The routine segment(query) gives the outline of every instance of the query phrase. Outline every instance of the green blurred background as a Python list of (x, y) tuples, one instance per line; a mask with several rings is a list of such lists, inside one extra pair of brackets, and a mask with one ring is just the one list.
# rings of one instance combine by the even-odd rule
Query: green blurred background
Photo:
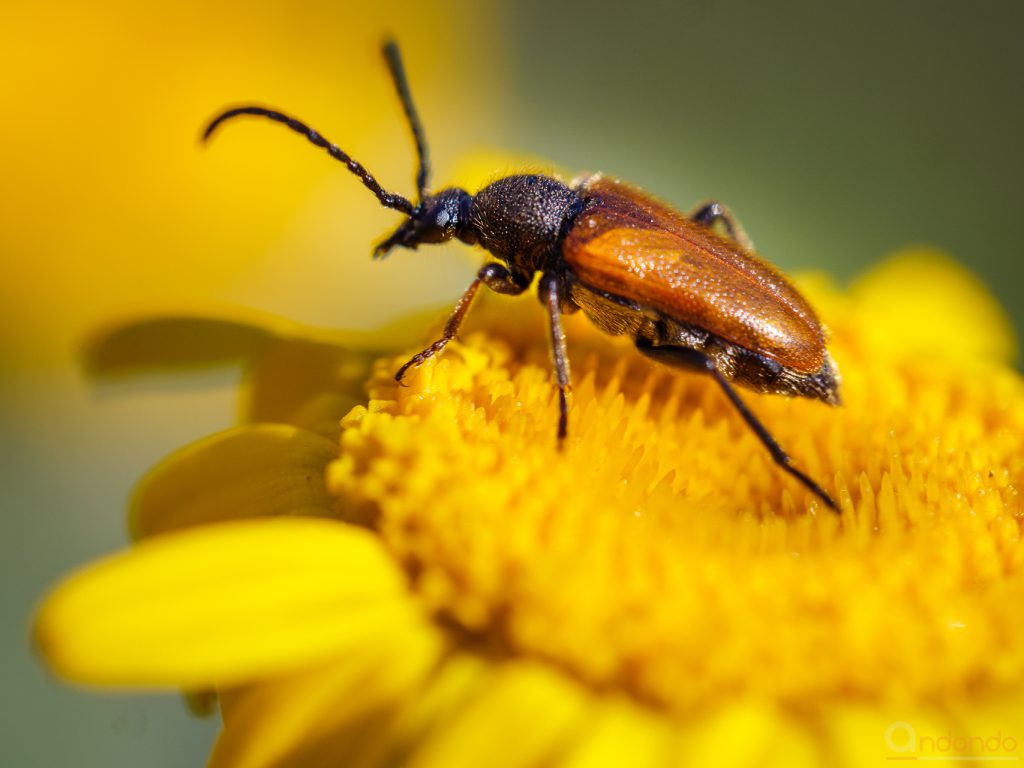
[[(480, 175), (482, 160), (466, 160), (472, 150), (506, 150), (571, 172), (602, 170), (629, 180), (684, 208), (712, 196), (734, 208), (764, 255), (788, 270), (823, 269), (845, 280), (903, 244), (930, 243), (950, 252), (987, 281), (1021, 328), (1019, 211), (1024, 164), (1021, 136), (1024, 10), (1019, 2), (898, 2), (823, 3), (810, 1), (397, 3), (386, 9), (336, 2), (147, 6), (105, 0), (90, 4), (53, 3), (0, 9), (3, 199), (0, 349), (0, 414), (4, 501), (0, 593), (2, 704), (0, 760), (4, 765), (177, 766), (202, 764), (216, 723), (191, 719), (177, 697), (100, 694), (65, 687), (48, 678), (27, 647), (28, 615), (47, 585), (78, 564), (124, 545), (123, 504), (136, 478), (167, 451), (232, 423), (237, 370), (228, 365), (197, 375), (94, 382), (78, 366), (80, 343), (95, 327), (141, 311), (238, 305), (330, 327), (369, 327), (411, 310), (452, 300), (468, 281), (476, 255), (459, 246), (396, 255), (371, 267), (368, 246), (395, 222), (344, 170), (276, 126), (233, 125), (205, 152), (195, 146), (199, 125), (224, 104), (253, 100), (280, 106), (308, 120), (370, 167), (387, 185), (408, 193), (413, 165), (409, 139), (376, 49), (385, 31), (399, 36), (433, 149), (436, 185)], [(504, 158), (495, 161), (495, 174), (514, 169)]]

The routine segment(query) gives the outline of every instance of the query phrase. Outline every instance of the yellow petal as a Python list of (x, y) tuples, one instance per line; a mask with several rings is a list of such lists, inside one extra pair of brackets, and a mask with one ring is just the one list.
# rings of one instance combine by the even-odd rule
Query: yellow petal
[(817, 765), (819, 761), (813, 737), (798, 719), (786, 716), (775, 707), (765, 702), (745, 702), (741, 700), (726, 706), (704, 718), (691, 721), (683, 732), (680, 741), (681, 754), (695, 766), (714, 765), (723, 768), (745, 768), (749, 766), (778, 766), (782, 768)]
[(590, 713), (592, 699), (589, 693), (567, 677), (535, 662), (514, 662), (498, 667), (489, 685), (455, 714), (450, 721), (428, 733), (407, 764), (413, 768), (474, 768), (485, 765), (489, 768), (516, 768), (547, 764), (566, 749), (584, 726)]
[(424, 635), (420, 638), (389, 638), (363, 654), (276, 682), (262, 683), (222, 696), (225, 728), (214, 751), (211, 768), (240, 768), (333, 766), (342, 761), (346, 768), (390, 768), (405, 764), (428, 733), (441, 731), (471, 702), (485, 693), (498, 668), (491, 660), (474, 653), (452, 653), (438, 661), (437, 644)]
[(472, 652), (456, 652), (450, 654), (418, 689), (405, 698), (400, 707), (385, 716), (365, 720), (332, 743), (337, 749), (336, 754), (344, 753), (346, 757), (346, 768), (386, 768), (407, 763), (409, 757), (430, 732), (443, 729), (447, 722), (490, 683), (495, 670), (493, 659), (488, 659)]
[(201, 440), (175, 452), (150, 471), (137, 488), (129, 512), (129, 525), (133, 536), (139, 538), (197, 525), (234, 519), (290, 515), (322, 516), (330, 512), (330, 504), (324, 482), (325, 467), (337, 455), (337, 445), (319, 435), (286, 425), (262, 424), (231, 429)]
[(956, 765), (957, 761), (949, 761), (942, 759), (951, 757), (951, 753), (942, 754), (929, 748), (929, 740), (947, 733), (951, 735), (955, 729), (949, 716), (927, 711), (920, 707), (868, 706), (857, 706), (852, 703), (844, 703), (832, 708), (827, 714), (821, 734), (830, 746), (831, 751), (830, 760), (842, 759), (844, 765), (866, 768), (885, 764), (889, 765), (926, 760), (928, 765)]
[(351, 766), (351, 742), (365, 741), (367, 729), (402, 702), (413, 698), (411, 692), (436, 664), (442, 649), (442, 636), (437, 630), (424, 625), (417, 631), (388, 634), (357, 654), (346, 653), (337, 660), (270, 681), (226, 693), (222, 697), (225, 727), (218, 740), (210, 761), (211, 768), (259, 768), (269, 766), (337, 764), (343, 755), (345, 765)]
[(948, 744), (937, 740), (930, 742), (919, 738), (919, 748), (933, 746), (937, 752), (941, 746), (954, 753), (967, 751), (971, 754), (990, 757), (1015, 758), (1018, 762), (1024, 749), (1024, 729), (1022, 717), (1024, 710), (1024, 691), (1019, 688), (996, 695), (982, 697), (969, 703), (963, 702), (952, 710), (956, 723), (950, 735), (958, 738)]
[(925, 359), (930, 355), (985, 358), (1011, 362), (1017, 355), (1017, 342), (1011, 321), (1006, 313), (979, 279), (964, 267), (940, 251), (928, 247), (902, 250), (874, 268), (855, 283), (852, 290), (858, 309), (868, 318), (857, 331), (874, 342), (917, 352)]
[(596, 715), (590, 719), (580, 735), (580, 741), (564, 759), (560, 768), (619, 768), (623, 766), (658, 767), (684, 763), (682, 759), (671, 759), (678, 738), (669, 720), (628, 699), (616, 699), (603, 702)]
[(333, 521), (291, 518), (247, 521), (200, 527), (149, 539), (129, 551), (109, 557), (71, 576), (48, 596), (36, 617), (35, 640), (41, 654), (57, 674), (82, 684), (200, 688), (232, 684), (302, 666), (333, 655), (361, 652), (394, 634), (403, 635), (421, 628), (421, 617), (406, 593), (405, 578), (371, 534)]

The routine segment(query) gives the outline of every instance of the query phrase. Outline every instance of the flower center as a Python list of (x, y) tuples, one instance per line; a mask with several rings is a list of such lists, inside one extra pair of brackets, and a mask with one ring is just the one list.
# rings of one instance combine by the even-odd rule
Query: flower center
[(488, 652), (542, 657), (597, 688), (614, 688), (669, 711), (684, 712), (724, 694), (750, 692), (797, 706), (830, 697), (934, 699), (966, 687), (997, 686), (1024, 673), (1022, 506), (1017, 491), (1024, 476), (1024, 389), (1015, 373), (994, 365), (975, 370), (870, 347), (851, 324), (838, 328), (830, 346), (844, 376), (843, 407), (743, 392), (744, 398), (801, 469), (821, 482), (844, 508), (836, 517), (778, 467), (709, 379), (653, 366), (628, 346), (572, 322), (568, 327), (574, 379), (573, 404), (565, 450), (557, 450), (555, 392), (536, 306), (511, 311), (503, 304), (503, 317), (408, 376), (408, 387), (396, 387), (391, 376), (405, 358), (381, 361), (368, 408), (356, 408), (344, 421), (341, 456), (329, 469), (329, 483), (343, 517), (373, 527), (409, 574), (416, 593), (434, 614)]

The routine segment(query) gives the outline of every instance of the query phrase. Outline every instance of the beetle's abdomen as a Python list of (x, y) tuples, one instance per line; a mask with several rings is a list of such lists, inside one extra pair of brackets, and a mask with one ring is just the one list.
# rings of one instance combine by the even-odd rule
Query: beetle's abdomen
[(587, 208), (574, 220), (563, 244), (564, 261), (583, 285), (635, 302), (685, 324), (696, 326), (739, 346), (772, 359), (794, 371), (808, 374), (820, 371), (826, 358), (824, 333), (811, 308), (776, 269), (730, 240), (718, 236), (705, 226), (695, 223), (630, 187), (601, 179), (599, 189), (580, 188)]
[(483, 188), (474, 196), (469, 216), (470, 228), (478, 243), (493, 254), (509, 262), (517, 261), (519, 265), (529, 270), (544, 268), (538, 261), (544, 253), (557, 244), (567, 217), (580, 206), (580, 199), (576, 192), (556, 179), (541, 175), (516, 175), (500, 179)]

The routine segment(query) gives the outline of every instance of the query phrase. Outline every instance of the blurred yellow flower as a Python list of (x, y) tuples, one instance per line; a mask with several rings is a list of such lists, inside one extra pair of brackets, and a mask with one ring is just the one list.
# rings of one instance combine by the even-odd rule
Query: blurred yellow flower
[[(154, 469), (137, 491), (131, 514), (138, 545), (73, 575), (48, 597), (36, 619), (36, 641), (50, 667), (68, 679), (91, 684), (217, 689), (225, 723), (211, 765), (611, 766), (881, 764), (892, 758), (1018, 757), (1024, 702), (1024, 512), (1018, 490), (1024, 477), (1024, 383), (1009, 363), (1016, 345), (1002, 312), (964, 270), (937, 254), (919, 251), (899, 255), (841, 294), (822, 277), (801, 284), (834, 333), (830, 347), (844, 376), (843, 406), (749, 395), (747, 401), (789, 451), (843, 506), (837, 517), (773, 463), (711, 381), (658, 368), (574, 318), (567, 325), (576, 382), (567, 451), (556, 450), (554, 399), (541, 314), (531, 300), (484, 299), (463, 339), (396, 387), (391, 374), (409, 353), (381, 353), (379, 340), (303, 336), (291, 326), (269, 324), (245, 337), (251, 359), (245, 424), (182, 450)], [(117, 366), (129, 334), (109, 336), (101, 362)]]
[[(401, 41), (438, 165), (460, 152), (468, 137), (447, 75), (459, 61), (500, 61), (509, 37), (494, 33), (496, 10), (487, 3), (447, 0), (443, 13), (431, 3), (361, 3), (315, 0), (296, 3), (206, 2), (191, 0), (161, 6), (110, 0), (88, 3), (60, 1), (6, 6), (0, 20), (0, 95), (9, 118), (0, 125), (0, 165), (8, 182), (0, 192), (5, 219), (0, 235), (6, 278), (0, 282), (0, 368), (62, 364), (83, 330), (126, 306), (151, 307), (198, 299), (268, 307), (280, 313), (332, 319), (345, 306), (346, 317), (376, 320), (377, 302), (365, 301), (365, 287), (386, 278), (364, 258), (370, 242), (395, 219), (338, 165), (289, 136), (265, 126), (241, 126), (206, 152), (197, 143), (204, 122), (228, 102), (253, 101), (286, 108), (334, 139), (390, 186), (408, 190), (413, 182), (414, 155), (378, 45), (386, 35)], [(507, 90), (501, 65), (460, 68), (459, 86), (472, 95), (473, 133), (501, 143)], [(437, 265), (412, 261), (403, 268), (411, 286), (393, 285), (393, 296), (408, 303)], [(312, 274), (333, 284), (332, 292), (310, 290)], [(339, 211), (358, 211), (337, 228)]]

